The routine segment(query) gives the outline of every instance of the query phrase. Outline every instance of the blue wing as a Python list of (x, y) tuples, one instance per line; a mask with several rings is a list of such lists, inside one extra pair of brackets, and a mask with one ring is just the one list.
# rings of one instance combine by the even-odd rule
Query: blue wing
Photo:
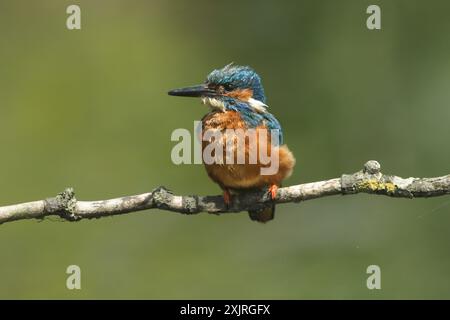
[[(249, 128), (255, 128), (263, 123), (270, 130), (275, 130), (277, 135), (279, 144), (283, 144), (283, 134), (281, 126), (277, 119), (271, 113), (267, 112), (261, 113), (255, 112), (247, 103), (237, 100), (233, 99), (227, 102), (227, 109), (239, 112), (243, 120)], [(272, 142), (276, 145), (279, 145), (274, 141)]]

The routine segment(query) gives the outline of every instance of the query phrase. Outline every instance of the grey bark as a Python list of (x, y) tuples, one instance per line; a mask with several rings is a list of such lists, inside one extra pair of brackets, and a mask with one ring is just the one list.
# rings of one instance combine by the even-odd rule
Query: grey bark
[(232, 202), (228, 207), (224, 202), (222, 196), (199, 196), (195, 195), (181, 196), (175, 195), (165, 187), (159, 187), (148, 193), (106, 200), (94, 201), (78, 201), (72, 188), (67, 189), (54, 197), (43, 200), (0, 207), (0, 224), (12, 221), (26, 219), (42, 219), (48, 216), (58, 216), (69, 221), (97, 218), (122, 214), (155, 208), (185, 214), (196, 214), (202, 212), (217, 214), (229, 213), (260, 209), (273, 203), (281, 203), (296, 202), (334, 195), (343, 195), (361, 193), (378, 194), (392, 197), (411, 198), (440, 196), (450, 194), (450, 175), (431, 178), (406, 178), (381, 173), (380, 163), (372, 160), (367, 162), (362, 170), (352, 174), (344, 174), (339, 178), (279, 188), (276, 199), (272, 200), (266, 190), (256, 190), (243, 193), (233, 196)]

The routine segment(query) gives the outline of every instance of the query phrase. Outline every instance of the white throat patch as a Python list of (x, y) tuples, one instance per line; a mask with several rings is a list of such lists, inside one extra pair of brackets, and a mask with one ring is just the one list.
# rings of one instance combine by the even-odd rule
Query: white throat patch
[(220, 100), (215, 98), (209, 97), (202, 97), (201, 101), (202, 101), (203, 104), (208, 105), (211, 109), (215, 110), (219, 110), (223, 112), (225, 111), (225, 107), (224, 103)]
[[(219, 99), (217, 99), (213, 97), (202, 97), (201, 99), (202, 103), (210, 107), (211, 109), (220, 111), (225, 112), (225, 106), (223, 102)], [(263, 113), (267, 112), (267, 110), (268, 106), (262, 102), (256, 99), (250, 98), (247, 102), (250, 107), (255, 111), (259, 113)]]

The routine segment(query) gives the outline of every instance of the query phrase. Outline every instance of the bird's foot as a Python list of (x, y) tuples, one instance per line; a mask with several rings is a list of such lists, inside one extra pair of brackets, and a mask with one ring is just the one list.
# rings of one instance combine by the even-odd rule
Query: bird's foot
[(274, 184), (269, 187), (268, 191), (270, 194), (272, 200), (275, 200), (277, 195), (278, 187), (278, 186)]
[(223, 196), (224, 202), (228, 207), (231, 203), (231, 195), (230, 191), (225, 189), (223, 192)]

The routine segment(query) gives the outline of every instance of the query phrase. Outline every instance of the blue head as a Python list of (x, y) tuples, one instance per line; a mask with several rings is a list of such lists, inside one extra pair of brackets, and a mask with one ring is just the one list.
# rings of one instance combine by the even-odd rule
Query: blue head
[(214, 70), (207, 76), (206, 84), (213, 88), (218, 88), (225, 93), (233, 95), (233, 91), (247, 91), (250, 97), (264, 103), (266, 102), (264, 91), (260, 77), (254, 70), (247, 66), (241, 66), (230, 64), (223, 68)]
[(260, 76), (254, 70), (247, 66), (241, 66), (230, 64), (220, 69), (213, 70), (207, 77), (206, 81), (201, 85), (173, 90), (169, 91), (169, 95), (195, 97), (201, 97), (203, 102), (209, 105), (214, 109), (228, 109), (228, 106), (238, 103), (244, 103), (255, 109), (255, 111), (262, 111), (267, 107), (265, 104), (266, 99)]
[(276, 118), (267, 111), (266, 99), (260, 76), (254, 70), (247, 66), (241, 66), (230, 64), (223, 68), (214, 70), (208, 75), (206, 80), (203, 84), (195, 86), (176, 89), (169, 91), (169, 95), (177, 96), (200, 97), (203, 103), (210, 106), (214, 112), (235, 111), (240, 113), (241, 117), (249, 127), (256, 127), (264, 123), (270, 129), (275, 129), (279, 131), (280, 141), (282, 141), (282, 134), (280, 125)]

